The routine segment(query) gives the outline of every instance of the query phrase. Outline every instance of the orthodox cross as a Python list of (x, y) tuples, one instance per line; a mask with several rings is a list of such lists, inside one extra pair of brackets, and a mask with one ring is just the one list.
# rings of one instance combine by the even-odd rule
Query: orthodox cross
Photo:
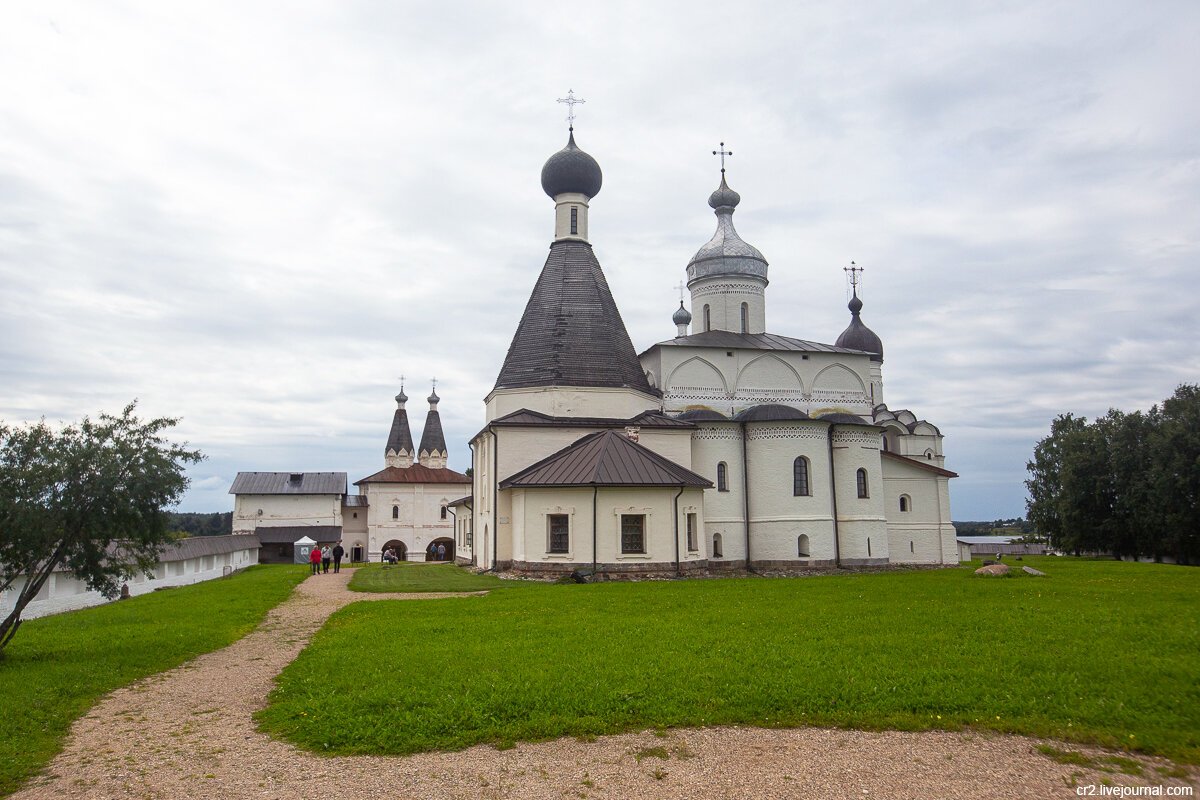
[(732, 151), (726, 151), (724, 142), (720, 142), (720, 149), (717, 151), (712, 151), (713, 155), (720, 155), (721, 159), (721, 171), (723, 175), (725, 171), (725, 156), (732, 156)]
[(436, 377), (432, 377), (434, 378), (431, 378), (432, 387), (434, 391), (435, 394), (436, 392), (436, 386), (438, 381), (437, 381)]
[(569, 89), (567, 97), (558, 99), (557, 102), (567, 104), (569, 109), (567, 120), (572, 131), (573, 131), (573, 123), (575, 118), (574, 109), (574, 105), (586, 103), (586, 100), (575, 98), (573, 94), (573, 89)]
[(856, 266), (855, 262), (853, 260), (850, 266), (843, 268), (848, 275), (852, 287), (852, 291), (856, 294), (856, 288), (860, 280), (859, 276), (863, 269)]
[(405, 377), (403, 374), (399, 376), (399, 380), (401, 381), (401, 391), (403, 391)]
[(679, 284), (671, 288), (679, 289), (680, 299), (681, 305), (682, 305), (684, 298), (685, 283), (681, 280)]

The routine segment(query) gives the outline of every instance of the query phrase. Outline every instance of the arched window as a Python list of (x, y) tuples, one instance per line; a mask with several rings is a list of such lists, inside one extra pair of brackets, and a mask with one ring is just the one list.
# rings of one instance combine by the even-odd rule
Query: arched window
[(728, 492), (727, 473), (727, 467), (725, 462), (719, 462), (717, 466), (717, 489), (721, 492)]
[(884, 452), (889, 452), (890, 448), (887, 436), (885, 434), (882, 438), (882, 448)]
[(747, 303), (741, 303), (741, 333), (748, 333), (748, 307)]
[(933, 456), (933, 452), (931, 450), (927, 450), (925, 453), (925, 458), (926, 456), (927, 460), (932, 460)]
[(906, 495), (901, 495), (899, 499), (899, 506), (901, 512), (909, 512), (911, 509), (911, 499)]
[(869, 496), (867, 474), (866, 470), (862, 468), (857, 470), (857, 492), (859, 498), (868, 498)]
[(719, 558), (723, 557), (722, 546), (722, 537), (720, 533), (716, 533), (713, 537), (712, 548), (712, 557)]
[(394, 519), (398, 519), (399, 510), (398, 506), (393, 506), (392, 513), (392, 518)]
[(809, 479), (809, 460), (802, 456), (796, 458), (794, 462), (793, 475), (793, 490), (794, 496), (807, 496), (811, 495)]
[(447, 507), (443, 505), (440, 510), (440, 519), (447, 519)]
[(703, 307), (703, 316), (704, 330), (707, 331), (711, 330), (711, 323), (710, 306), (706, 303)]
[(798, 536), (798, 557), (808, 558), (810, 554), (809, 541), (809, 537), (803, 534)]

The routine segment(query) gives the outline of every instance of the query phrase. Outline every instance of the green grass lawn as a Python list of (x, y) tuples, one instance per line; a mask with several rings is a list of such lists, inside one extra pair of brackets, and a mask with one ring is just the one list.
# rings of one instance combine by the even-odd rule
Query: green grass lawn
[(782, 579), (757, 578), (578, 585), (520, 584), (482, 598), (353, 604), (334, 615), (299, 659), (283, 671), (268, 708), (258, 715), (263, 728), (313, 750), (335, 753), (401, 753), (659, 727), (746, 724), (769, 726), (821, 725), (877, 729), (988, 729), (1128, 748), (1200, 764), (1200, 569), (1175, 566), (1028, 556), (1024, 562), (1046, 570), (1050, 577), (980, 578), (967, 568)]
[(431, 564), (408, 562), (401, 562), (395, 565), (371, 564), (357, 568), (348, 588), (355, 591), (370, 592), (470, 592), (484, 590), (495, 590), (514, 586), (514, 582), (501, 580), (493, 575), (473, 574), (451, 564)]
[(230, 577), (143, 595), (129, 600), (25, 622), (0, 657), (0, 773), (0, 796), (8, 795), (47, 764), (61, 748), (62, 740), (74, 720), (88, 711), (101, 696), (151, 674), (170, 669), (195, 656), (224, 647), (251, 631), (272, 607), (284, 600), (309, 571), (306, 566), (257, 566)]

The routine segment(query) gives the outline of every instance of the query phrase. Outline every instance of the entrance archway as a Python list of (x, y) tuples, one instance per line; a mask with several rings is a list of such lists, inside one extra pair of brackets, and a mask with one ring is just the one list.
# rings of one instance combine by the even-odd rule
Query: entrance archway
[(401, 540), (390, 540), (382, 547), (382, 552), (386, 552), (390, 548), (394, 550), (399, 561), (407, 561), (407, 547)]
[[(455, 559), (455, 543), (453, 538), (447, 537), (443, 537), (432, 541), (426, 550), (426, 561), (448, 561), (453, 562)], [(445, 548), (439, 555), (438, 548)]]

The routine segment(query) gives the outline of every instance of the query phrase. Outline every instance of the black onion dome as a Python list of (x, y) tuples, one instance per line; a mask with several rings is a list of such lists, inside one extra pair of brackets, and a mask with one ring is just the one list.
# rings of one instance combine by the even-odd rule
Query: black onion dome
[(852, 314), (851, 324), (841, 334), (835, 342), (836, 346), (872, 353), (871, 360), (883, 362), (883, 346), (880, 337), (871, 330), (861, 321), (860, 314), (863, 304), (855, 292), (848, 306)]
[(565, 193), (579, 193), (591, 198), (597, 195), (602, 185), (602, 171), (594, 158), (577, 147), (571, 131), (566, 147), (551, 156), (544, 164), (541, 174), (542, 189), (552, 198)]
[(833, 424), (849, 424), (876, 427), (872, 422), (868, 422), (863, 418), (852, 414), (841, 412), (830, 412), (820, 415), (815, 419)]
[(679, 414), (675, 419), (688, 422), (728, 422), (729, 418), (717, 411), (706, 408), (690, 409)]
[(780, 404), (761, 404), (745, 409), (736, 415), (734, 419), (741, 422), (798, 421), (812, 419), (809, 415), (800, 409)]

